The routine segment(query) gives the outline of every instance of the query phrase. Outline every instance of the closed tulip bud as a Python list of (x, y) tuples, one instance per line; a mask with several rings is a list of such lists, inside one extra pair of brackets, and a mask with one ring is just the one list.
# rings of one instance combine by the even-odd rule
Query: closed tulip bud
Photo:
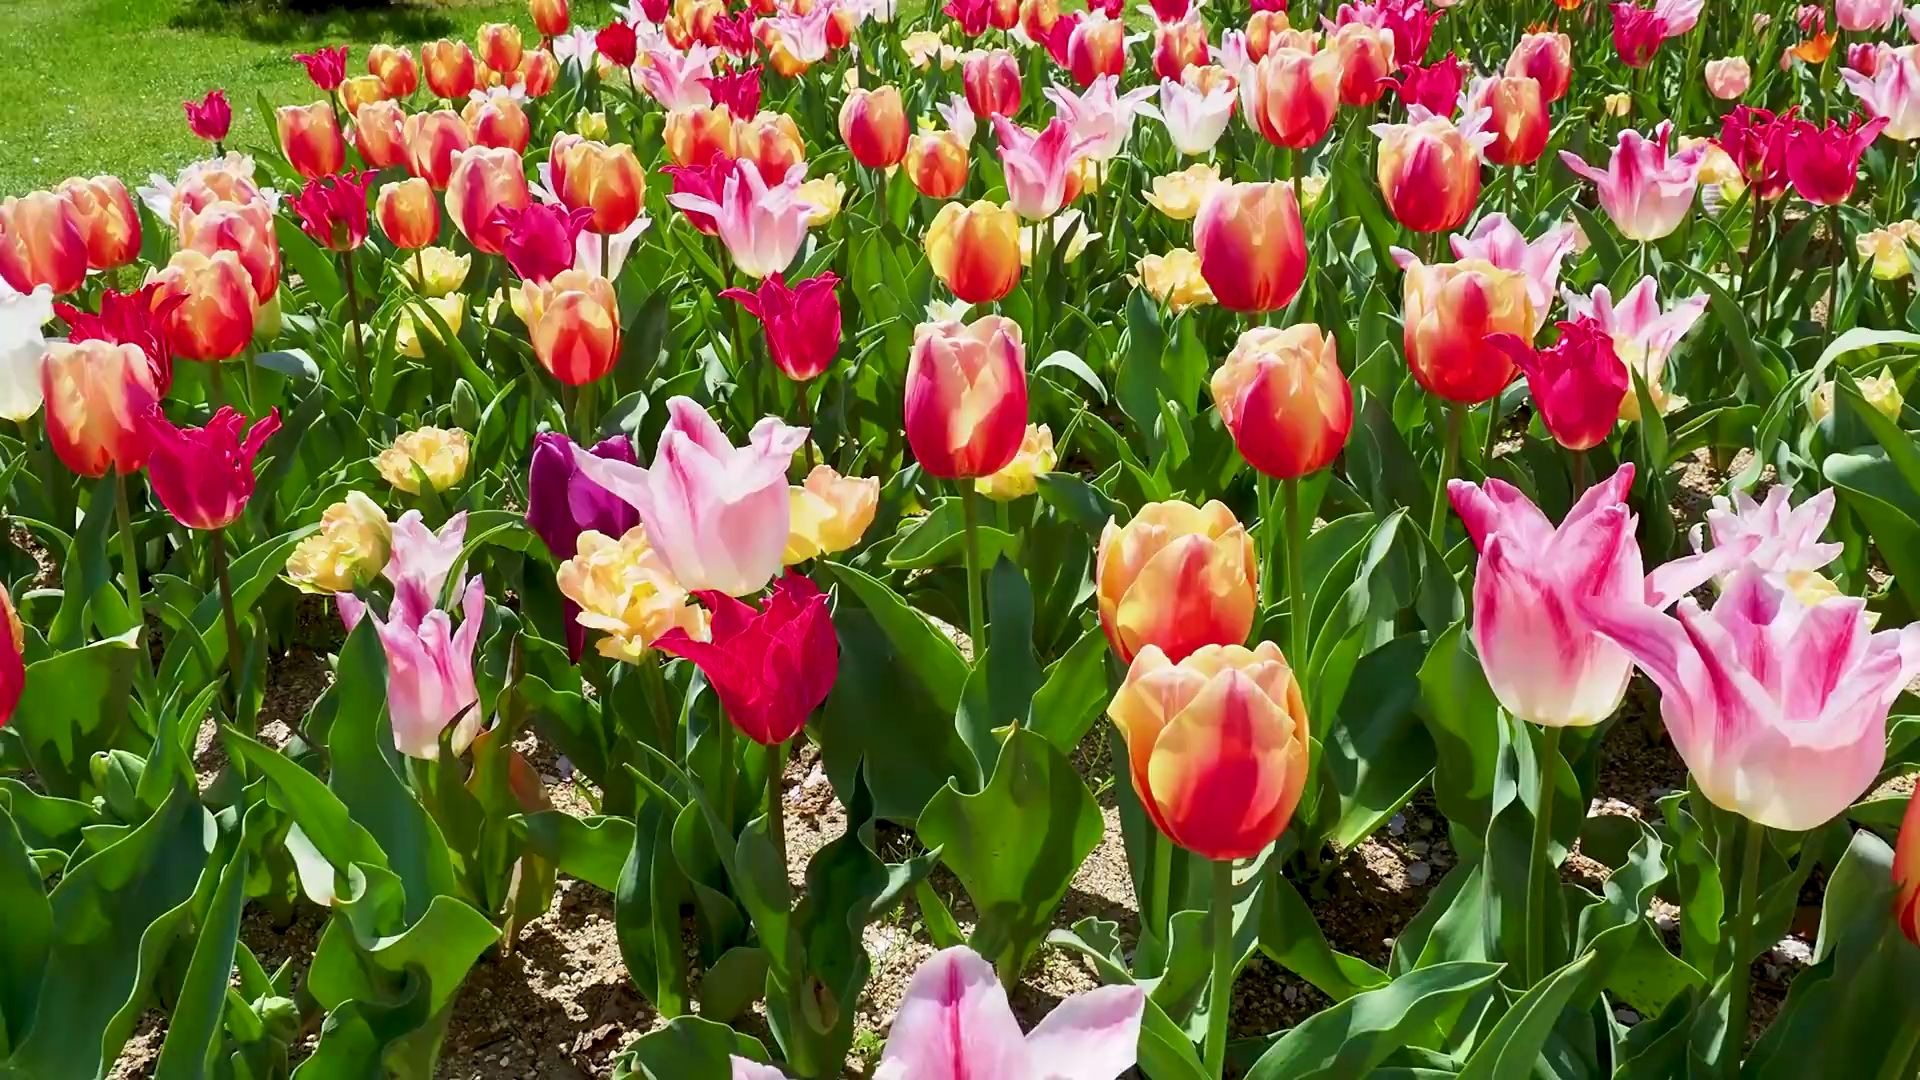
[(139, 418), (150, 444), (148, 472), (154, 492), (172, 517), (187, 528), (205, 531), (225, 528), (240, 517), (256, 488), (254, 462), (266, 442), (281, 426), (278, 409), (272, 409), (248, 429), (244, 416), (222, 405), (202, 428), (177, 428), (154, 403)]
[(1212, 500), (1203, 507), (1172, 501), (1147, 504), (1124, 528), (1110, 520), (1101, 535), (1095, 573), (1095, 586), (1102, 627), (1117, 657), (1128, 664), (1149, 645), (1182, 660), (1204, 646), (1242, 643), (1251, 629), (1257, 605), (1257, 567), (1252, 539), (1224, 504)]
[(185, 218), (180, 227), (180, 246), (210, 256), (222, 251), (234, 252), (246, 270), (255, 295), (263, 305), (277, 298), (282, 260), (275, 229), (273, 209), (263, 200), (238, 203), (223, 200)]
[(200, 102), (186, 101), (183, 105), (190, 131), (197, 137), (209, 142), (219, 143), (226, 138), (231, 126), (232, 112), (224, 90), (215, 88), (209, 91)]
[(1339, 58), (1341, 74), (1338, 94), (1341, 103), (1350, 106), (1369, 106), (1379, 100), (1388, 85), (1384, 81), (1395, 69), (1394, 38), (1390, 29), (1353, 22), (1337, 27), (1326, 49)]
[(376, 75), (368, 74), (348, 78), (341, 85), (337, 93), (341, 105), (350, 117), (356, 117), (365, 105), (385, 100), (388, 96), (383, 82)]
[(465, 43), (440, 39), (423, 46), (421, 58), (425, 71), (425, 79), (431, 91), (440, 98), (457, 101), (465, 99), (475, 87), (477, 75), (475, 59), (471, 51)]
[(507, 91), (495, 90), (483, 99), (470, 100), (461, 116), (477, 145), (510, 149), (517, 153), (525, 150), (531, 139), (531, 124), (518, 100)]
[(991, 475), (1006, 467), (1019, 451), (1028, 420), (1028, 396), (1024, 350), (1018, 325), (1003, 316), (987, 315), (965, 324), (956, 321), (921, 324), (917, 329), (908, 371), (904, 410), (906, 435), (918, 463), (927, 474), (946, 479), (968, 479)]
[(1175, 248), (1163, 255), (1150, 254), (1142, 257), (1137, 264), (1138, 284), (1158, 302), (1165, 305), (1171, 313), (1177, 314), (1191, 307), (1215, 304), (1216, 300), (1202, 273), (1198, 256), (1191, 249)]
[(70, 292), (83, 285), (89, 265), (89, 229), (71, 200), (59, 194), (41, 191), (0, 200), (0, 278), (18, 292), (27, 293), (44, 284), (56, 294)]
[(1286, 830), (1306, 785), (1310, 759), (1308, 721), (1304, 701), (1292, 669), (1276, 645), (1264, 641), (1251, 651), (1239, 644), (1207, 646), (1176, 663), (1154, 645), (1142, 650), (1107, 710), (1126, 743), (1130, 776), (1143, 808), (1162, 834), (1179, 846), (1205, 858), (1222, 861), (1257, 856)]
[(1370, 129), (1381, 138), (1377, 174), (1381, 192), (1390, 211), (1401, 224), (1416, 232), (1446, 232), (1460, 227), (1471, 214), (1481, 190), (1480, 168), (1483, 149), (1496, 137), (1480, 129), (1487, 116), (1484, 111), (1472, 113), (1459, 124), (1413, 105), (1406, 124), (1376, 124)]
[(590, 209), (593, 215), (589, 227), (595, 232), (611, 235), (626, 230), (644, 211), (644, 174), (631, 146), (624, 143), (610, 145), (588, 140), (569, 141), (562, 150), (557, 147), (552, 171), (556, 194), (569, 209)]
[(455, 255), (450, 249), (443, 247), (429, 247), (419, 251), (419, 266), (423, 279), (419, 285), (424, 296), (443, 296), (459, 290), (463, 285), (470, 270), (471, 255)]
[(552, 38), (566, 33), (570, 25), (570, 13), (568, 0), (530, 0), (529, 5), (530, 16), (536, 30), (545, 37)]
[(1145, 200), (1169, 219), (1176, 221), (1188, 221), (1196, 217), (1208, 197), (1223, 183), (1217, 166), (1206, 164), (1195, 164), (1183, 170), (1154, 177), (1144, 196)]
[(1207, 39), (1207, 27), (1196, 10), (1178, 21), (1160, 26), (1156, 29), (1152, 59), (1154, 71), (1164, 79), (1179, 79), (1188, 68), (1207, 64), (1210, 55)]
[(722, 105), (691, 106), (669, 112), (666, 119), (664, 139), (670, 157), (675, 164), (683, 166), (703, 165), (715, 157), (732, 158), (735, 154), (735, 121), (727, 107)]
[(1312, 474), (1330, 464), (1345, 446), (1352, 423), (1352, 393), (1337, 360), (1334, 340), (1310, 322), (1285, 328), (1259, 327), (1246, 331), (1211, 380), (1212, 397), (1241, 455), (1258, 471), (1284, 480)]
[(580, 386), (598, 380), (610, 372), (620, 356), (620, 328), (618, 306), (610, 281), (578, 270), (563, 270), (544, 283), (524, 281), (514, 299), (514, 308), (527, 326), (537, 359), (547, 371), (567, 386)]
[(1194, 222), (1194, 239), (1203, 275), (1218, 303), (1232, 311), (1265, 313), (1288, 305), (1304, 282), (1307, 265), (1307, 248), (1296, 196), (1289, 183), (1224, 183), (1208, 196)]
[(960, 299), (969, 303), (986, 303), (1005, 297), (1019, 280), (1021, 269), (1018, 238), (1019, 222), (1013, 211), (982, 199), (971, 204), (952, 202), (943, 205), (928, 229), (924, 245), (934, 274)]
[(561, 593), (577, 607), (576, 625), (600, 633), (595, 650), (611, 660), (637, 664), (647, 659), (655, 641), (676, 627), (698, 641), (708, 636), (708, 615), (679, 583), (649, 541), (644, 526), (635, 525), (617, 540), (593, 529), (578, 534), (577, 552), (558, 567), (557, 582)]
[(1549, 106), (1563, 98), (1570, 87), (1572, 71), (1572, 47), (1569, 35), (1556, 32), (1534, 32), (1523, 35), (1516, 44), (1505, 68), (1505, 75), (1532, 77), (1540, 83), (1543, 99)]
[(478, 28), (476, 39), (479, 59), (489, 68), (499, 73), (518, 69), (523, 49), (522, 35), (518, 26), (510, 23), (485, 23)]
[(427, 484), (434, 492), (444, 492), (458, 485), (465, 477), (469, 464), (471, 443), (468, 434), (459, 428), (445, 429), (428, 426), (404, 433), (375, 458), (376, 469), (396, 490), (415, 495), (421, 494), (420, 480), (424, 476)]
[(542, 98), (551, 93), (558, 81), (560, 64), (552, 53), (542, 50), (529, 51), (523, 60), (519, 74), (521, 86), (528, 98)]
[(136, 344), (94, 340), (48, 343), (40, 376), (45, 403), (48, 442), (62, 463), (78, 475), (97, 478), (113, 469), (126, 475), (137, 471), (145, 464), (150, 449), (148, 439), (136, 418), (157, 401), (165, 389), (152, 358)]
[(997, 115), (1014, 116), (1018, 113), (1022, 99), (1022, 78), (1019, 63), (1010, 51), (999, 49), (981, 53), (967, 59), (963, 66), (963, 87), (967, 103), (975, 116), (984, 119)]
[(1608, 117), (1623, 118), (1632, 113), (1632, 98), (1630, 94), (1623, 92), (1619, 92), (1606, 95), (1603, 100), (1604, 111)]
[(1061, 16), (1060, 0), (1020, 0), (1019, 11), (1019, 23), (1026, 33), (1029, 39), (1035, 42), (1045, 42), (1049, 40), (1055, 25)]
[[(1896, 841), (1891, 871), (1896, 892), (1894, 916), (1901, 933), (1911, 943), (1920, 947), (1920, 794), (1910, 795)], [(1920, 25), (1920, 18), (1914, 18), (1914, 25)]]
[(837, 216), (845, 196), (845, 187), (836, 176), (829, 175), (804, 182), (795, 191), (795, 199), (811, 208), (806, 223), (811, 229), (829, 223)]
[(236, 253), (221, 249), (210, 256), (191, 248), (176, 251), (166, 266), (152, 271), (147, 281), (160, 285), (154, 296), (154, 311), (169, 311), (164, 320), (167, 340), (175, 356), (206, 362), (225, 360), (239, 355), (248, 345), (254, 331), (259, 302), (247, 270)]
[(418, 88), (420, 79), (419, 68), (410, 49), (385, 44), (376, 44), (369, 50), (367, 68), (370, 74), (378, 78), (388, 98), (401, 99), (410, 97)]
[(447, 187), (447, 210), (455, 225), (476, 249), (491, 254), (499, 254), (510, 228), (501, 219), (501, 210), (524, 208), (530, 204), (531, 196), (520, 155), (509, 149), (472, 147), (455, 153)]
[(829, 466), (819, 464), (811, 470), (803, 483), (790, 488), (790, 531), (782, 562), (788, 566), (850, 549), (859, 543), (875, 516), (880, 486), (878, 479), (842, 476)]
[(970, 150), (952, 131), (915, 134), (909, 141), (903, 165), (909, 179), (920, 193), (928, 198), (949, 199), (963, 191), (970, 169)]
[(1546, 106), (1538, 81), (1528, 76), (1487, 78), (1478, 81), (1469, 93), (1468, 110), (1486, 109), (1490, 113), (1486, 128), (1494, 137), (1484, 150), (1487, 160), (1495, 164), (1509, 166), (1530, 165), (1538, 159), (1545, 149), (1550, 133), (1550, 124)]
[(1256, 66), (1243, 87), (1243, 104), (1250, 124), (1270, 143), (1300, 150), (1315, 145), (1328, 133), (1339, 104), (1341, 65), (1339, 55), (1331, 52), (1309, 53), (1288, 47), (1269, 52)]
[(376, 215), (387, 238), (398, 248), (405, 250), (419, 249), (433, 243), (439, 234), (440, 222), (439, 205), (428, 183), (419, 177), (383, 185), (377, 197)]
[(1049, 426), (1029, 424), (1026, 430), (1018, 451), (1011, 462), (993, 474), (975, 479), (974, 484), (978, 493), (996, 501), (1008, 502), (1037, 493), (1039, 477), (1053, 471), (1058, 462), (1053, 439)]
[(364, 104), (355, 117), (352, 132), (354, 146), (367, 166), (376, 170), (406, 165), (410, 161), (404, 128), (406, 114), (396, 102), (383, 100)]
[(445, 190), (449, 180), (455, 155), (473, 145), (472, 133), (460, 115), (449, 109), (406, 116), (403, 126), (403, 135), (407, 150), (407, 167), (414, 176), (424, 178), (435, 190)]
[(392, 548), (391, 525), (383, 510), (362, 492), (352, 490), (343, 501), (332, 504), (322, 514), (319, 531), (306, 537), (295, 548), (286, 565), (287, 578), (302, 592), (324, 594), (351, 592), (371, 584), (386, 567)]
[(868, 168), (885, 168), (898, 164), (905, 154), (909, 135), (909, 129), (899, 91), (891, 86), (882, 86), (875, 90), (857, 89), (848, 94), (839, 112), (839, 130), (842, 138), (855, 160)]
[(779, 272), (766, 277), (754, 291), (733, 287), (720, 293), (720, 298), (737, 302), (761, 322), (773, 362), (785, 377), (804, 382), (821, 375), (834, 361), (842, 341), (841, 310), (836, 288), (840, 278), (830, 271), (788, 286)]
[(1119, 19), (1112, 19), (1099, 12), (1093, 12), (1074, 26), (1067, 44), (1067, 66), (1075, 82), (1082, 87), (1088, 86), (1101, 75), (1119, 76), (1126, 68), (1125, 25)]
[(1489, 339), (1500, 332), (1531, 341), (1534, 316), (1525, 273), (1501, 269), (1483, 259), (1467, 259), (1452, 263), (1431, 265), (1415, 261), (1405, 269), (1403, 302), (1404, 350), (1413, 376), (1423, 388), (1449, 401), (1470, 405), (1492, 399), (1513, 380), (1515, 368), (1508, 354)]
[(736, 158), (755, 165), (766, 184), (779, 184), (794, 164), (805, 163), (806, 149), (794, 119), (785, 113), (761, 112), (750, 119), (737, 121), (733, 135)]
[(1715, 98), (1722, 100), (1735, 100), (1743, 96), (1751, 85), (1752, 73), (1750, 63), (1743, 57), (1736, 56), (1708, 61), (1705, 66), (1705, 83)]
[(281, 149), (294, 170), (304, 178), (311, 179), (338, 171), (345, 161), (345, 143), (334, 110), (327, 102), (322, 101), (303, 106), (283, 106), (276, 110), (276, 123)]
[(56, 191), (67, 200), (79, 221), (85, 241), (89, 268), (102, 270), (116, 268), (131, 262), (138, 257), (141, 245), (141, 222), (124, 185), (116, 176), (102, 175), (89, 179), (76, 177), (68, 179)]
[[(1275, 36), (1289, 29), (1291, 25), (1284, 10), (1256, 10), (1250, 15), (1244, 30), (1247, 56), (1249, 60), (1258, 61), (1265, 58), (1275, 47)], [(1317, 51), (1309, 48), (1308, 52)]]

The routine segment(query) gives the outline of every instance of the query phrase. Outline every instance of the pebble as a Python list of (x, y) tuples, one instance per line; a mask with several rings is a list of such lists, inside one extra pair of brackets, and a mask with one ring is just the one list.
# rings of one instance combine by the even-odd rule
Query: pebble
[(1403, 814), (1395, 813), (1388, 822), (1388, 827), (1390, 835), (1398, 837), (1404, 834), (1406, 830), (1406, 820)]
[(1408, 851), (1414, 856), (1423, 858), (1429, 853), (1429, 844), (1423, 840), (1416, 840), (1408, 843)]
[(1622, 1006), (1615, 1009), (1614, 1014), (1616, 1020), (1621, 1024), (1630, 1026), (1639, 1023), (1641, 1018), (1637, 1011), (1627, 1007)]
[(1415, 825), (1418, 832), (1423, 833), (1431, 832), (1434, 827), (1434, 821), (1431, 817), (1422, 816), (1416, 820)]
[(1406, 869), (1407, 877), (1413, 884), (1418, 885), (1424, 884), (1431, 876), (1432, 870), (1430, 865), (1423, 861), (1417, 861), (1408, 865)]
[(1299, 992), (1298, 988), (1292, 985), (1287, 985), (1283, 987), (1282, 993), (1283, 999), (1289, 1003), (1297, 1002), (1299, 996)]

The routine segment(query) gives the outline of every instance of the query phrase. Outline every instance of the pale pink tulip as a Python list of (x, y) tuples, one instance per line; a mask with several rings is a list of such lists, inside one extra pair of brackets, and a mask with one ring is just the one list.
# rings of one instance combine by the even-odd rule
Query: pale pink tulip
[(1902, 9), (1898, 0), (1836, 0), (1835, 12), (1840, 29), (1851, 32), (1880, 31), (1889, 26)]
[(1705, 0), (1656, 0), (1654, 11), (1664, 26), (1664, 38), (1672, 38), (1685, 34), (1696, 25), (1702, 12)]
[(1753, 549), (1746, 561), (1776, 586), (1791, 587), (1790, 576), (1816, 572), (1843, 554), (1844, 544), (1820, 542), (1835, 505), (1835, 491), (1827, 487), (1796, 507), (1791, 506), (1788, 486), (1775, 486), (1761, 503), (1744, 492), (1736, 492), (1731, 499), (1717, 495), (1703, 525), (1695, 525), (1689, 535), (1694, 551), (1705, 550), (1703, 531), (1710, 534), (1715, 548), (1745, 544)]
[(1483, 259), (1502, 269), (1521, 272), (1527, 276), (1529, 298), (1534, 312), (1534, 330), (1536, 334), (1546, 321), (1554, 300), (1562, 261), (1574, 249), (1575, 231), (1573, 225), (1562, 225), (1548, 230), (1531, 243), (1504, 214), (1495, 212), (1482, 217), (1470, 234), (1451, 236), (1451, 247), (1456, 259)]
[(1706, 85), (1715, 98), (1722, 100), (1735, 100), (1743, 96), (1750, 87), (1752, 79), (1751, 65), (1744, 57), (1734, 56), (1709, 61), (1705, 64), (1704, 75)]
[(1862, 598), (1838, 597), (1808, 607), (1754, 569), (1737, 572), (1709, 611), (1690, 598), (1680, 601), (1675, 618), (1638, 604), (1596, 601), (1587, 606), (1598, 630), (1627, 651), (1660, 689), (1662, 717), (1675, 747), (1702, 793), (1714, 804), (1769, 827), (1801, 832), (1831, 821), (1871, 787), (1885, 759), (1888, 708), (1920, 666), (1920, 623), (1872, 634)]
[(695, 44), (684, 53), (672, 48), (656, 48), (645, 54), (645, 61), (634, 66), (634, 81), (669, 112), (688, 107), (706, 107), (712, 104), (712, 96), (706, 81), (713, 76), (713, 60), (718, 53), (704, 44)]
[(388, 661), (388, 703), (395, 746), (402, 754), (427, 761), (439, 758), (439, 738), (451, 723), (460, 722), (450, 744), (455, 755), (462, 754), (477, 732), (481, 718), (474, 711), (478, 698), (472, 666), (473, 652), (487, 611), (483, 580), (476, 576), (467, 585), (462, 602), (463, 622), (455, 632), (449, 613), (434, 608), (416, 623), (409, 623), (399, 611), (388, 621), (372, 616)]
[(763, 19), (762, 24), (776, 34), (794, 58), (804, 64), (809, 65), (824, 59), (830, 49), (828, 32), (838, 5), (834, 0), (820, 0), (805, 15), (785, 13)]
[(790, 168), (781, 184), (769, 186), (753, 163), (738, 160), (725, 180), (719, 202), (700, 195), (675, 192), (667, 200), (677, 208), (712, 217), (737, 269), (756, 280), (787, 269), (805, 241), (809, 217), (815, 209), (799, 195), (805, 179), (806, 165), (798, 162)]
[(775, 1067), (750, 1061), (736, 1055), (731, 1058), (731, 1069), (730, 1080), (788, 1080), (784, 1073)]
[(1850, 68), (1842, 68), (1840, 75), (1850, 90), (1859, 98), (1870, 115), (1886, 119), (1888, 123), (1881, 133), (1886, 138), (1905, 142), (1920, 138), (1920, 59), (1915, 58), (1920, 46), (1909, 45), (1901, 48), (1883, 50), (1878, 68), (1871, 77)]
[(1920, 4), (1914, 4), (1906, 9), (1904, 13), (1904, 20), (1910, 37), (1916, 42), (1920, 42)]
[[(464, 547), (467, 512), (456, 513), (436, 532), (425, 526), (420, 510), (409, 510), (391, 526), (391, 549), (382, 575), (392, 584), (395, 595), (388, 615), (392, 621), (417, 626), (438, 604), (446, 582)], [(365, 602), (351, 592), (336, 593), (336, 607), (347, 630), (354, 630), (366, 610)], [(454, 591), (463, 592), (468, 584), (463, 580)]]
[[(1565, 290), (1563, 295), (1572, 318), (1591, 318), (1612, 338), (1616, 354), (1629, 369), (1640, 373), (1656, 406), (1666, 412), (1668, 397), (1664, 381), (1665, 364), (1675, 348), (1704, 313), (1708, 300), (1702, 293), (1677, 302), (1670, 310), (1663, 311), (1659, 304), (1656, 279), (1648, 275), (1615, 304), (1606, 285), (1598, 283), (1587, 297)], [(1621, 418), (1631, 421), (1639, 419), (1638, 396), (1630, 392), (1622, 405)]]
[(1162, 79), (1158, 104), (1144, 103), (1140, 107), (1142, 113), (1161, 120), (1174, 147), (1185, 156), (1199, 156), (1210, 152), (1223, 134), (1231, 118), (1236, 101), (1235, 92), (1225, 87), (1215, 87), (1202, 92), (1174, 79)]
[(1043, 132), (1035, 133), (997, 114), (992, 120), (997, 134), (1008, 194), (1007, 206), (1021, 217), (1034, 221), (1044, 220), (1059, 210), (1066, 200), (1069, 175), (1078, 158), (1085, 153), (1088, 142), (1075, 137), (1067, 121), (1056, 115)]
[(1587, 597), (1657, 611), (1735, 561), (1747, 547), (1737, 545), (1666, 564), (1647, 575), (1634, 534), (1638, 518), (1624, 502), (1635, 471), (1625, 463), (1613, 476), (1587, 490), (1558, 528), (1515, 487), (1493, 478), (1484, 487), (1458, 479), (1448, 482), (1448, 497), (1480, 554), (1474, 582), (1472, 639), (1488, 681), (1503, 706), (1517, 718), (1549, 727), (1586, 727), (1605, 721), (1620, 705), (1632, 670), (1630, 656), (1598, 633), (1582, 605)]
[(1561, 151), (1562, 161), (1575, 173), (1597, 184), (1601, 206), (1622, 234), (1630, 239), (1647, 243), (1672, 234), (1690, 210), (1698, 184), (1698, 175), (1710, 144), (1704, 140), (1689, 149), (1669, 154), (1673, 126), (1670, 121), (1660, 124), (1651, 140), (1632, 130), (1622, 131), (1605, 171), (1595, 167), (1569, 151)]
[(1142, 105), (1154, 92), (1151, 87), (1141, 87), (1123, 94), (1118, 93), (1119, 77), (1114, 75), (1100, 75), (1079, 95), (1059, 84), (1048, 85), (1044, 94), (1056, 107), (1058, 117), (1067, 123), (1073, 140), (1081, 144), (1080, 154), (1098, 161), (1109, 161), (1120, 153), (1132, 129), (1135, 114), (1142, 112)]
[(753, 428), (748, 446), (735, 448), (708, 413), (690, 398), (676, 397), (667, 402), (670, 417), (649, 467), (598, 457), (584, 448), (574, 447), (575, 463), (586, 477), (636, 508), (652, 544), (680, 585), (690, 591), (715, 590), (737, 597), (758, 593), (781, 568), (789, 531), (789, 495), (786, 473), (794, 453), (806, 441), (808, 431), (767, 416)]

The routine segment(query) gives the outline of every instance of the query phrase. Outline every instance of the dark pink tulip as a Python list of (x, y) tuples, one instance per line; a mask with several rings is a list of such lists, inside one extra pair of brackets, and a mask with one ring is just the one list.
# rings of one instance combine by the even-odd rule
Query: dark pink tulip
[(195, 136), (204, 140), (217, 143), (225, 139), (231, 126), (232, 112), (223, 90), (213, 89), (199, 102), (182, 102), (189, 127)]
[(721, 592), (700, 592), (699, 598), (711, 611), (711, 641), (696, 641), (678, 627), (661, 636), (655, 644), (662, 651), (688, 660), (698, 666), (716, 692), (730, 722), (761, 745), (774, 746), (794, 737), (830, 692), (838, 675), (839, 650), (825, 595), (807, 578), (791, 571), (775, 583), (770, 597), (760, 610)]
[(300, 220), (301, 228), (321, 246), (336, 252), (356, 249), (363, 245), (369, 234), (369, 213), (367, 189), (375, 173), (348, 171), (309, 180), (300, 193), (290, 200)]
[(1394, 87), (1404, 106), (1420, 105), (1437, 116), (1452, 116), (1466, 77), (1466, 68), (1456, 54), (1448, 53), (1445, 57), (1429, 65), (1405, 63), (1397, 75), (1384, 80)]
[(1785, 156), (1787, 173), (1797, 194), (1808, 201), (1822, 205), (1839, 205), (1849, 198), (1856, 184), (1860, 159), (1870, 144), (1890, 122), (1885, 116), (1869, 120), (1855, 115), (1844, 122), (1829, 120), (1823, 128), (1803, 119), (1796, 120), (1786, 134)]
[(305, 67), (309, 77), (318, 88), (329, 93), (336, 91), (344, 81), (349, 50), (347, 45), (329, 48), (323, 47), (311, 53), (297, 53), (291, 58)]
[(525, 207), (505, 207), (498, 214), (507, 231), (501, 252), (515, 273), (525, 281), (544, 282), (575, 265), (577, 239), (591, 221), (594, 212), (589, 206), (570, 211), (559, 205), (535, 203)]
[(153, 489), (169, 513), (184, 526), (199, 530), (221, 529), (230, 524), (243, 512), (255, 489), (254, 462), (266, 441), (281, 426), (277, 408), (246, 430), (244, 417), (230, 407), (222, 406), (203, 428), (179, 428), (169, 421), (157, 404), (149, 406), (141, 421), (151, 446), (147, 466)]
[(1616, 353), (1611, 335), (1590, 318), (1559, 323), (1560, 339), (1546, 349), (1534, 349), (1528, 342), (1510, 334), (1497, 335), (1493, 341), (1507, 353), (1526, 376), (1530, 396), (1552, 438), (1569, 450), (1584, 451), (1604, 442), (1613, 429), (1622, 401), (1631, 391), (1627, 369)]
[(836, 288), (840, 278), (830, 271), (788, 286), (778, 271), (762, 281), (756, 291), (730, 287), (718, 295), (736, 302), (761, 320), (774, 364), (789, 378), (802, 383), (816, 377), (831, 365), (842, 341), (841, 310)]

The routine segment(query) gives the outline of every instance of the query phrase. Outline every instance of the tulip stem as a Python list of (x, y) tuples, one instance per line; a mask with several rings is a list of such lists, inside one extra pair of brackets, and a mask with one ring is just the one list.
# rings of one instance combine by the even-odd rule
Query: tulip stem
[(233, 595), (224, 541), (224, 529), (213, 529), (208, 532), (210, 558), (214, 567), (219, 587), (224, 628), (226, 636), (226, 660), (229, 672), (232, 694), (237, 717), (241, 692), (241, 671), (239, 657), (239, 636), (233, 601)]
[(974, 664), (978, 664), (986, 646), (977, 528), (976, 493), (971, 479), (962, 477), (960, 485), (963, 512), (969, 624), (969, 634)]
[(135, 669), (142, 697), (151, 706), (155, 703), (157, 687), (150, 654), (145, 643), (145, 620), (139, 573), (138, 550), (131, 522), (131, 514), (127, 491), (126, 475), (116, 470), (113, 479), (116, 516), (122, 551), (123, 580), (129, 612), (140, 632), (139, 658)]
[(367, 378), (364, 343), (358, 313), (357, 285), (351, 248), (340, 252), (340, 261), (346, 301), (346, 311), (354, 353), (354, 366), (353, 379), (364, 403), (370, 399), (371, 391)]
[(1306, 608), (1303, 560), (1303, 550), (1306, 537), (1306, 523), (1301, 516), (1298, 478), (1286, 478), (1281, 483), (1286, 529), (1286, 577), (1288, 589), (1290, 642), (1289, 659), (1296, 672), (1303, 676), (1308, 667), (1308, 612)]
[(735, 765), (733, 723), (731, 718), (725, 715), (724, 706), (715, 730), (718, 765), (716, 802), (718, 806), (718, 814), (730, 837), (718, 838), (720, 843), (729, 843), (735, 825), (732, 800)]
[(1538, 779), (1527, 900), (1527, 924), (1526, 987), (1537, 985), (1549, 970), (1546, 955), (1546, 920), (1550, 907), (1544, 900), (1557, 885), (1557, 873), (1551, 851), (1555, 764), (1560, 756), (1559, 746), (1563, 728), (1548, 725), (1543, 730), (1536, 760)]
[(1446, 547), (1444, 540), (1445, 515), (1448, 504), (1447, 483), (1457, 469), (1465, 408), (1459, 403), (1449, 402), (1440, 471), (1437, 478), (1429, 522), (1429, 535), (1437, 548), (1444, 554)]
[(1174, 843), (1156, 829), (1151, 833), (1154, 846), (1150, 886), (1153, 902), (1152, 910), (1143, 912), (1143, 920), (1163, 942), (1170, 942), (1170, 931), (1172, 896), (1171, 880)]
[(1759, 873), (1765, 845), (1766, 827), (1749, 819), (1742, 819), (1744, 842), (1732, 944), (1731, 969), (1728, 975), (1729, 991), (1729, 1019), (1721, 1051), (1721, 1063), (1727, 1077), (1737, 1077), (1748, 1028), (1751, 965), (1759, 918), (1757, 899)]
[(1585, 450), (1575, 450), (1570, 451), (1572, 470), (1572, 501), (1577, 502), (1587, 489), (1589, 481), (1587, 456)]
[(784, 875), (786, 867), (787, 848), (782, 795), (784, 770), (788, 755), (788, 743), (784, 741), (767, 746), (768, 774), (766, 784), (766, 809), (769, 835)]
[(1213, 961), (1204, 1071), (1207, 1076), (1219, 1080), (1223, 1079), (1231, 1008), (1234, 971), (1232, 913), (1233, 891), (1233, 873), (1231, 860), (1219, 860), (1212, 863), (1212, 887)]

